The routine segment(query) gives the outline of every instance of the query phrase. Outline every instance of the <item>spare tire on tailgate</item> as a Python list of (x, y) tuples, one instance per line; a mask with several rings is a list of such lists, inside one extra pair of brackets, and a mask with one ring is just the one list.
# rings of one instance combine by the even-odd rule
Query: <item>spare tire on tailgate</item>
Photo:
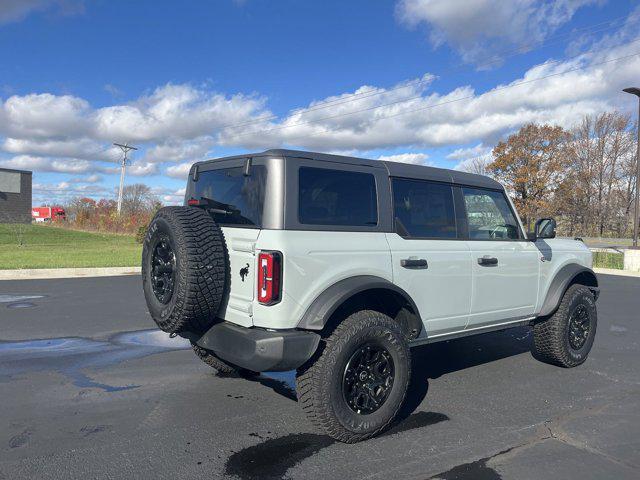
[(142, 257), (142, 268), (143, 288), (149, 312), (159, 328), (169, 333), (190, 332), (203, 332), (213, 324), (224, 294), (225, 282), (228, 268), (226, 249), (222, 231), (209, 214), (200, 207), (166, 207), (159, 210), (150, 224), (144, 241)]

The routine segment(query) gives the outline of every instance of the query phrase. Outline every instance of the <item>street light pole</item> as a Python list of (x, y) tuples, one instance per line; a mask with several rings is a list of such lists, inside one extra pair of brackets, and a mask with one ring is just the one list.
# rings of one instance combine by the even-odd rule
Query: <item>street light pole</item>
[(639, 105), (637, 127), (637, 138), (636, 161), (636, 186), (635, 191), (634, 214), (633, 248), (638, 249), (638, 225), (640, 214), (640, 88), (633, 87), (623, 89), (624, 92), (638, 96), (639, 101)]

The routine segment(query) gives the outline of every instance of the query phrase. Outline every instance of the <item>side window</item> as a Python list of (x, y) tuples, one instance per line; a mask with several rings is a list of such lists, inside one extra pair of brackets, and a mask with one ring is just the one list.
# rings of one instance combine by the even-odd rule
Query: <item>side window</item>
[(470, 239), (487, 240), (520, 239), (518, 224), (503, 193), (501, 192), (471, 188), (462, 188), (467, 214)]
[(452, 187), (448, 185), (417, 180), (393, 179), (393, 188), (394, 210), (396, 229), (401, 235), (422, 238), (456, 238), (457, 234)]
[(301, 224), (324, 225), (353, 226), (376, 226), (378, 222), (376, 187), (374, 175), (366, 173), (306, 167), (300, 167), (299, 172), (299, 220)]

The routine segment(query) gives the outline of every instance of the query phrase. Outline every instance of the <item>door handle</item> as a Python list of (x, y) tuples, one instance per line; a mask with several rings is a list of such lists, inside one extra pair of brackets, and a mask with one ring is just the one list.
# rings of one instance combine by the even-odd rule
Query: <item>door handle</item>
[(428, 263), (426, 259), (418, 259), (410, 258), (408, 259), (402, 259), (401, 262), (401, 266), (405, 268), (412, 269), (424, 269), (428, 268)]
[(495, 257), (491, 257), (487, 255), (484, 256), (477, 259), (479, 265), (484, 266), (493, 266), (498, 265), (498, 259)]

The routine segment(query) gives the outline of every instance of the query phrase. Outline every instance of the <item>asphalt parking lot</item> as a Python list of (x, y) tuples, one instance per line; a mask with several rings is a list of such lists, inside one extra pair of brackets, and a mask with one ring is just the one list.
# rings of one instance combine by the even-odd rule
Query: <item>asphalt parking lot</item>
[(314, 431), (296, 405), (292, 373), (264, 375), (252, 380), (220, 377), (198, 360), (182, 339), (170, 339), (156, 330), (146, 310), (138, 276), (84, 279), (0, 281), (0, 478), (289, 478), (536, 479), (540, 478), (637, 479), (640, 475), (640, 278), (600, 276), (599, 325), (594, 349), (585, 365), (567, 370), (540, 363), (529, 354), (531, 334), (523, 328), (422, 347), (414, 350), (414, 373), (403, 421), (383, 436), (357, 445), (344, 445)]

